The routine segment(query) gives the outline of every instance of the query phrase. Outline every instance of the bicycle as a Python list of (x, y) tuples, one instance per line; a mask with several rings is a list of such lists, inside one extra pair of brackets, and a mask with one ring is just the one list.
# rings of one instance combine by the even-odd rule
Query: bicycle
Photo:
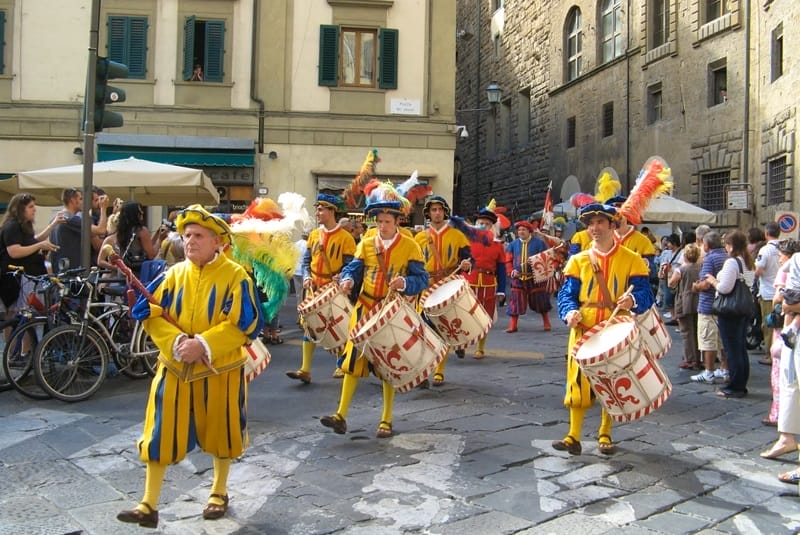
[[(9, 266), (15, 277), (23, 277), (34, 282), (34, 290), (28, 298), (28, 307), (18, 312), (15, 316), (0, 323), (0, 328), (10, 330), (2, 354), (2, 368), (4, 379), (10, 387), (26, 396), (35, 399), (47, 399), (51, 397), (38, 383), (33, 372), (33, 361), (34, 349), (45, 333), (57, 325), (77, 320), (77, 315), (71, 308), (71, 300), (74, 296), (69, 295), (69, 278), (75, 276), (81, 269), (68, 270), (59, 275), (50, 275), (32, 276), (24, 273), (24, 268), (16, 266)], [(41, 295), (41, 301), (37, 295)]]
[[(100, 285), (121, 282), (125, 279), (100, 279), (101, 271), (94, 269), (84, 283), (89, 295), (88, 302), (78, 322), (57, 327), (46, 333), (36, 348), (34, 359), (34, 370), (41, 387), (54, 398), (69, 402), (81, 401), (90, 397), (101, 387), (109, 371), (109, 354), (113, 357), (114, 364), (121, 373), (133, 378), (141, 378), (154, 375), (157, 361), (158, 351), (139, 322), (134, 322), (129, 314), (129, 306), (118, 299), (125, 290)], [(112, 301), (99, 300), (105, 296), (112, 296)]]

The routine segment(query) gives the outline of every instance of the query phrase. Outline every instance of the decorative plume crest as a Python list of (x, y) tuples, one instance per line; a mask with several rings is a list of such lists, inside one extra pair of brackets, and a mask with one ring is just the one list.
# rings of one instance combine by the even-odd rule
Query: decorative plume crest
[(595, 198), (591, 195), (586, 193), (578, 192), (573, 194), (570, 198), (570, 202), (575, 209), (579, 209), (582, 207), (595, 202)]
[(397, 186), (397, 190), (401, 195), (407, 199), (412, 206), (432, 193), (432, 188), (427, 184), (421, 183), (418, 179), (418, 171), (414, 170), (410, 177), (399, 185)]
[(348, 207), (353, 208), (357, 206), (359, 197), (363, 192), (365, 187), (374, 177), (377, 163), (380, 161), (377, 149), (371, 149), (368, 153), (359, 171), (347, 189), (343, 190), (343, 196)]
[(627, 199), (618, 210), (619, 215), (626, 218), (631, 224), (640, 225), (651, 200), (669, 192), (673, 184), (671, 171), (664, 159), (658, 156), (652, 156), (647, 161), (638, 176), (634, 187)]
[(602, 169), (598, 177), (595, 198), (597, 202), (605, 204), (610, 199), (621, 194), (622, 186), (616, 171), (611, 167), (607, 167)]

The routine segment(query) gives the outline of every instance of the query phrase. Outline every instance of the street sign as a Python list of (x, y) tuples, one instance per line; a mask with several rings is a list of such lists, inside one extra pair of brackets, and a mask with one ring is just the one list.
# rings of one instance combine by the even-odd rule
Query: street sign
[(749, 190), (747, 184), (731, 184), (726, 187), (726, 208), (730, 210), (750, 210), (749, 199)]
[(776, 221), (780, 229), (782, 239), (798, 239), (798, 221), (800, 221), (800, 213), (796, 212), (776, 212)]

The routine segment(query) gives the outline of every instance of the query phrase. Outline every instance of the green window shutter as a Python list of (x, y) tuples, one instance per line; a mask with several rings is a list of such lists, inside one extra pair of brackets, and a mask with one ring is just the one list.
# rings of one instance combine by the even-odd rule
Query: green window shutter
[(194, 64), (195, 21), (196, 22), (194, 15), (186, 18), (184, 24), (184, 48), (183, 75), (183, 80), (190, 80), (192, 76)]
[(397, 89), (398, 77), (398, 47), (399, 31), (395, 29), (380, 29), (379, 34), (379, 61), (378, 72), (379, 76), (378, 87), (382, 89)]
[(107, 29), (108, 34), (107, 43), (107, 56), (110, 60), (121, 63), (126, 64), (127, 60), (128, 18), (120, 16), (108, 16)]
[(211, 82), (222, 82), (224, 75), (223, 67), (224, 51), (224, 43), (225, 25), (224, 21), (206, 21), (205, 26), (205, 53), (204, 80)]
[(146, 79), (147, 33), (148, 21), (146, 17), (130, 17), (128, 20), (129, 24), (128, 47), (128, 61), (124, 63), (128, 66), (129, 72), (128, 78)]
[(319, 55), (318, 78), (318, 85), (323, 86), (332, 86), (334, 87), (338, 85), (339, 27), (334, 25), (320, 25)]
[(4, 67), (5, 67), (4, 63), (5, 35), (5, 31), (6, 11), (0, 11), (0, 75), (5, 73)]

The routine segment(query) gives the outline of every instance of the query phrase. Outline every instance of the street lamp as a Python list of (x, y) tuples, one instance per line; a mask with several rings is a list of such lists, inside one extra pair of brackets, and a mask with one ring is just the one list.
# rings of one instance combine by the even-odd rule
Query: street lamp
[(497, 82), (493, 81), (486, 88), (486, 95), (490, 107), (466, 109), (458, 109), (457, 112), (476, 112), (493, 110), (497, 104), (499, 104), (502, 98), (502, 90)]

